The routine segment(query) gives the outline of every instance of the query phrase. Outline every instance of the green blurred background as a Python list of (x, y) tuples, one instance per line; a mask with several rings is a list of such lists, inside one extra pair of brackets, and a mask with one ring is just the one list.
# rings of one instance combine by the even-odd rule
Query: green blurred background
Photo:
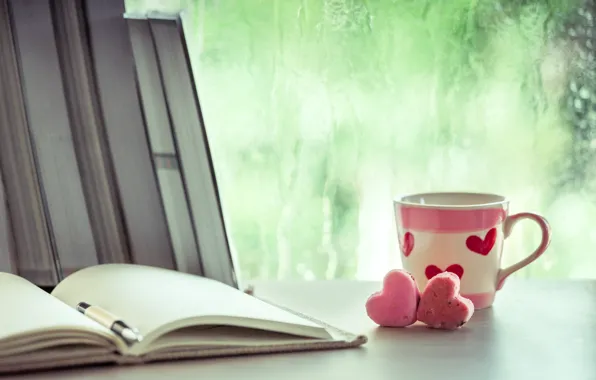
[[(589, 3), (559, 0), (496, 1), (474, 0), (126, 0), (127, 12), (188, 10), (192, 33), (186, 36), (215, 163), (228, 230), (243, 279), (320, 279), (342, 278), (379, 279), (389, 268), (400, 267), (391, 203), (397, 193), (451, 190), (499, 192), (511, 198), (511, 212), (534, 211), (547, 216), (554, 230), (551, 246), (544, 257), (515, 275), (520, 277), (569, 278), (596, 277), (596, 204), (595, 165), (596, 89), (593, 80), (592, 26), (594, 13)], [(529, 254), (539, 244), (540, 232), (531, 222), (521, 222), (506, 243), (503, 264), (511, 264)]]

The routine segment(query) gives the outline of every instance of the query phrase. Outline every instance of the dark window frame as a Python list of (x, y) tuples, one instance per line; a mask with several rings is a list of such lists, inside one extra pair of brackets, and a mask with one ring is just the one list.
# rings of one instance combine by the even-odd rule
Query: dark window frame
[[(0, 148), (0, 270), (16, 273), (41, 286), (51, 287), (67, 275), (83, 267), (108, 262), (128, 262), (174, 269), (215, 279), (239, 287), (229, 245), (207, 136), (184, 37), (183, 15), (124, 18), (124, 0), (0, 0), (0, 61), (3, 67), (0, 73)], [(133, 44), (138, 38), (151, 42), (153, 59)], [(145, 23), (148, 35), (136, 34), (134, 24)]]

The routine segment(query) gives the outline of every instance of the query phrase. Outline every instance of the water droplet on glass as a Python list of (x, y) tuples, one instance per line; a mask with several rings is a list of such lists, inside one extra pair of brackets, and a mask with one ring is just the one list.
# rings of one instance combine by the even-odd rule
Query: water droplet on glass
[(590, 97), (590, 92), (586, 87), (582, 87), (579, 92), (579, 96), (583, 99), (589, 99)]
[(580, 49), (579, 51), (579, 55), (580, 59), (585, 60), (587, 59), (587, 53), (583, 50)]

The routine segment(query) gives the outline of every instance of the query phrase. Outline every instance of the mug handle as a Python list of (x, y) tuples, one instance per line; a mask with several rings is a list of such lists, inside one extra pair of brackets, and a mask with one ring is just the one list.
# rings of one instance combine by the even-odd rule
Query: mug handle
[(504, 222), (504, 239), (509, 237), (515, 224), (522, 219), (529, 219), (537, 223), (541, 229), (542, 235), (541, 243), (532, 254), (515, 264), (503, 269), (499, 270), (497, 278), (497, 286), (496, 290), (500, 290), (503, 286), (505, 280), (510, 275), (533, 262), (544, 253), (550, 244), (551, 236), (551, 231), (550, 226), (547, 220), (541, 216), (537, 214), (529, 212), (524, 212), (512, 215), (511, 215), (506, 218)]

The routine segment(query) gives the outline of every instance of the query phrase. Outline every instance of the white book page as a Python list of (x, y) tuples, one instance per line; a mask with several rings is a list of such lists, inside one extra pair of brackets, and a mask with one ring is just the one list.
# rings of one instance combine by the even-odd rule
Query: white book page
[[(272, 346), (275, 345), (287, 345), (304, 343), (306, 339), (290, 335), (266, 331), (262, 331), (229, 326), (217, 326), (210, 328), (202, 329), (190, 328), (177, 330), (157, 340), (151, 345), (150, 350), (154, 352), (162, 350), (196, 347), (218, 348), (225, 347), (256, 347), (264, 345)], [(316, 340), (310, 339), (311, 342)]]
[(20, 335), (49, 333), (53, 331), (88, 331), (114, 340), (114, 334), (110, 331), (74, 310), (23, 278), (7, 273), (0, 273), (0, 348), (7, 339)]
[(281, 324), (292, 325), (296, 331), (304, 330), (320, 337), (328, 335), (324, 328), (310, 321), (278, 308), (229, 286), (216, 281), (184, 273), (146, 266), (126, 264), (105, 264), (80, 270), (63, 280), (51, 294), (74, 308), (80, 302), (85, 302), (102, 308), (116, 315), (129, 325), (136, 328), (145, 336), (158, 331), (162, 332), (175, 324), (177, 328), (195, 324), (200, 316), (203, 324), (215, 324), (228, 322), (240, 326), (249, 326), (266, 329)]

